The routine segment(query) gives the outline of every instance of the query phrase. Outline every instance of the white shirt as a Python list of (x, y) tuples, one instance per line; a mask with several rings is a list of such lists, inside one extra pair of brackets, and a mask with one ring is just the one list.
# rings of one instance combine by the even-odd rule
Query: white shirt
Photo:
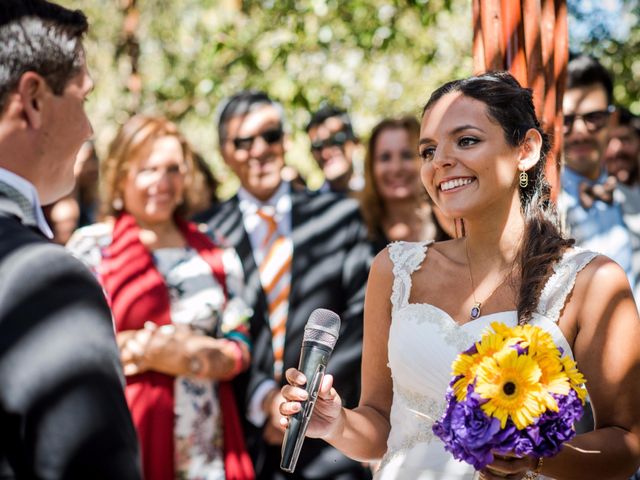
[(264, 202), (259, 200), (242, 187), (238, 192), (239, 206), (243, 219), (244, 227), (249, 237), (256, 264), (261, 265), (265, 253), (261, 245), (262, 238), (264, 240), (266, 226), (262, 218), (257, 214), (258, 210), (264, 210), (273, 212), (279, 235), (291, 240), (291, 191), (289, 182), (282, 182), (272, 197)]
[(31, 205), (33, 216), (36, 220), (36, 225), (41, 232), (49, 239), (53, 239), (53, 234), (43, 214), (38, 193), (35, 187), (32, 183), (10, 171), (0, 167), (0, 180), (15, 189), (27, 199)]
[[(256, 265), (260, 265), (266, 253), (261, 243), (265, 236), (267, 226), (257, 212), (261, 209), (273, 211), (279, 235), (291, 241), (292, 230), (291, 207), (291, 188), (289, 182), (282, 182), (272, 197), (264, 202), (259, 200), (242, 187), (238, 192), (239, 206), (242, 214), (244, 227), (250, 241)], [(261, 426), (265, 423), (267, 416), (262, 409), (262, 405), (267, 394), (272, 390), (277, 388), (278, 384), (273, 380), (264, 380), (255, 390), (250, 400), (246, 414), (248, 419), (256, 426)]]

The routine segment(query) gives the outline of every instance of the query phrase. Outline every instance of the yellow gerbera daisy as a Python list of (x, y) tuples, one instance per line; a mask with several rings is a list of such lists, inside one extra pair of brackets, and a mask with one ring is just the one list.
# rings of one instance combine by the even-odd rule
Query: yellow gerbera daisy
[(560, 353), (553, 340), (553, 337), (546, 331), (536, 326), (527, 324), (525, 325), (519, 325), (513, 328), (513, 336), (522, 339), (521, 347), (528, 347), (528, 356), (535, 357), (545, 355), (550, 355), (559, 358)]
[(505, 348), (490, 357), (486, 357), (477, 368), (475, 391), (482, 398), (488, 401), (482, 405), (483, 412), (500, 420), (502, 429), (506, 426), (507, 421), (510, 417), (518, 429), (522, 429), (533, 423), (536, 418), (543, 413), (549, 404), (557, 406), (554, 399), (544, 390), (539, 382), (542, 374), (540, 367), (533, 359), (526, 355), (519, 355), (515, 349)]
[(534, 358), (541, 370), (542, 374), (540, 380), (540, 382), (547, 392), (557, 394), (566, 395), (569, 393), (570, 387), (569, 378), (563, 370), (563, 366), (559, 358), (553, 355), (549, 355), (545, 354)]
[(468, 385), (473, 381), (477, 367), (483, 357), (477, 354), (463, 354), (458, 354), (458, 356), (452, 365), (452, 374), (454, 377), (461, 376), (453, 385), (453, 390), (457, 400), (462, 401), (466, 399), (467, 389)]
[(453, 389), (458, 401), (462, 401), (466, 399), (468, 385), (475, 380), (477, 368), (484, 358), (489, 357), (493, 355), (508, 345), (508, 341), (503, 335), (492, 332), (487, 329), (482, 335), (480, 341), (475, 343), (477, 353), (471, 354), (463, 353), (458, 355), (452, 365), (452, 374), (454, 377), (461, 376), (454, 384)]
[(576, 362), (568, 356), (561, 357), (561, 363), (564, 370), (564, 373), (567, 377), (570, 385), (576, 392), (578, 396), (584, 404), (587, 393), (586, 389), (584, 385), (586, 381), (582, 373), (577, 368)]

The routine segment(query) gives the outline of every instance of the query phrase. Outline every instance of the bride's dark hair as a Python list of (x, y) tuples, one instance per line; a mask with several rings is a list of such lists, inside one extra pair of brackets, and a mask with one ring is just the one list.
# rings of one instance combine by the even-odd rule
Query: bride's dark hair
[(541, 292), (547, 280), (553, 272), (553, 267), (567, 248), (573, 245), (573, 240), (565, 239), (561, 234), (558, 217), (554, 204), (550, 201), (550, 188), (544, 172), (546, 158), (551, 146), (548, 135), (543, 131), (536, 117), (531, 89), (523, 88), (513, 76), (507, 72), (491, 72), (447, 83), (433, 92), (423, 110), (423, 116), (440, 98), (449, 93), (458, 91), (469, 97), (482, 102), (486, 105), (488, 115), (502, 127), (507, 143), (512, 146), (519, 146), (525, 141), (526, 133), (531, 129), (537, 130), (543, 138), (539, 161), (528, 171), (529, 183), (527, 187), (520, 189), (520, 201), (525, 220), (525, 229), (519, 255), (521, 278), (517, 307), (519, 323), (527, 323), (536, 309)]

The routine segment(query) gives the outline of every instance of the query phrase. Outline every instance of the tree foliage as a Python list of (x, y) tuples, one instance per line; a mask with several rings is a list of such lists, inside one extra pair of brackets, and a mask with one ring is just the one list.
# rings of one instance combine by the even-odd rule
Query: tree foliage
[[(95, 126), (99, 149), (103, 151), (118, 125), (132, 113), (140, 111), (162, 113), (177, 121), (196, 148), (215, 165), (216, 174), (225, 179), (226, 174), (217, 158), (214, 128), (216, 109), (223, 98), (243, 88), (263, 89), (283, 103), (288, 114), (293, 147), (287, 160), (317, 184), (318, 172), (309, 155), (308, 144), (303, 128), (312, 110), (327, 101), (349, 109), (358, 134), (366, 138), (368, 129), (382, 117), (409, 112), (417, 114), (432, 89), (442, 82), (471, 72), (471, 12), (467, 0), (140, 0), (59, 0), (66, 6), (83, 9), (93, 25), (86, 43), (89, 61), (97, 86), (88, 107)], [(136, 46), (133, 53), (125, 33), (134, 21)], [(132, 55), (137, 58), (134, 62), (137, 75), (132, 76)]]
[(640, 114), (640, 39), (640, 0), (619, 0), (613, 3), (614, 11), (605, 11), (604, 6), (597, 3), (578, 0), (569, 0), (568, 6), (573, 20), (570, 24), (570, 37), (572, 32), (571, 27), (580, 25), (586, 32), (578, 31), (579, 35), (571, 44), (573, 50), (591, 54), (600, 60), (614, 75), (614, 96), (617, 103), (627, 107), (636, 114)]

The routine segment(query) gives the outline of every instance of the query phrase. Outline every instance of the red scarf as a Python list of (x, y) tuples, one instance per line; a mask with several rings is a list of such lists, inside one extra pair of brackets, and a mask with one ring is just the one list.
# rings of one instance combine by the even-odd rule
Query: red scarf
[[(108, 295), (115, 320), (117, 331), (141, 329), (147, 319), (159, 325), (170, 324), (170, 299), (164, 279), (155, 267), (151, 253), (139, 240), (140, 230), (133, 216), (123, 212), (114, 224), (112, 243), (104, 251), (101, 269), (101, 281)], [(139, 438), (141, 446), (144, 477), (148, 480), (171, 480), (175, 479), (174, 451), (174, 377), (151, 371), (127, 378), (126, 397)], [(245, 447), (241, 423), (230, 382), (219, 382), (219, 398), (223, 421), (224, 460), (226, 479), (231, 480), (254, 480), (253, 468)], [(226, 281), (221, 256), (222, 252), (203, 234), (199, 232), (195, 224), (176, 219), (177, 225), (186, 241), (210, 266), (214, 276), (222, 286), (226, 295)]]

